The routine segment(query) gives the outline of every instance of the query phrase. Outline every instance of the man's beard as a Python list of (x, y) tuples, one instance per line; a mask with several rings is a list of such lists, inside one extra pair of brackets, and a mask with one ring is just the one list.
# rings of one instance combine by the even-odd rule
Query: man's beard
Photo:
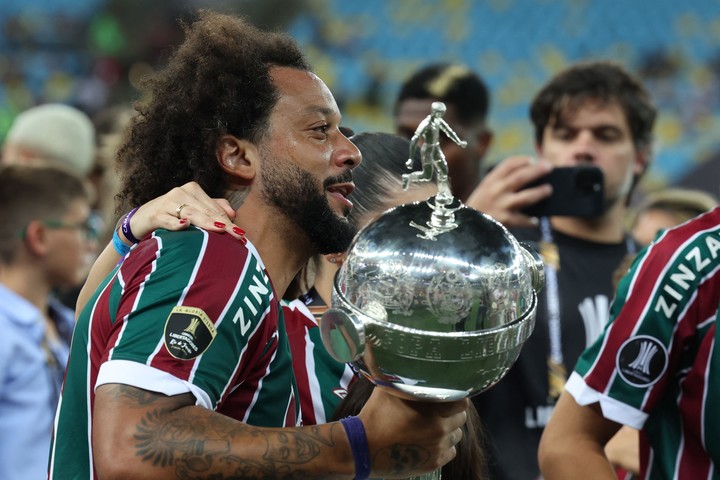
[(326, 195), (326, 188), (330, 185), (352, 181), (352, 173), (349, 171), (341, 176), (328, 178), (324, 181), (322, 190), (318, 189), (317, 181), (310, 173), (289, 161), (282, 162), (282, 168), (277, 168), (281, 160), (264, 155), (261, 173), (263, 184), (263, 197), (280, 210), (297, 225), (316, 247), (318, 253), (325, 254), (343, 252), (348, 248), (356, 232), (356, 227), (332, 210)]

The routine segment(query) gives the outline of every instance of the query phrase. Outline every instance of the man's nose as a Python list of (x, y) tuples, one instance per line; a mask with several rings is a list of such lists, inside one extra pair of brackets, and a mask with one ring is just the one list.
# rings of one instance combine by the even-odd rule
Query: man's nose
[(582, 130), (577, 136), (577, 137), (573, 143), (573, 158), (576, 160), (585, 162), (592, 161), (595, 157), (595, 151), (596, 147), (595, 143), (595, 139), (591, 131), (587, 130)]
[(355, 144), (350, 141), (344, 134), (340, 133), (335, 155), (335, 161), (338, 166), (344, 167), (355, 168), (362, 162), (362, 157), (361, 153)]

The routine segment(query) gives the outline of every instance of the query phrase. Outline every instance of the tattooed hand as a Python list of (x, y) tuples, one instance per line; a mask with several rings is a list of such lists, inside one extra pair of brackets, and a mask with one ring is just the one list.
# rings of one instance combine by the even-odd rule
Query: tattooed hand
[(370, 398), (359, 415), (365, 427), (372, 461), (372, 476), (391, 478), (405, 477), (433, 471), (443, 466), (456, 456), (455, 446), (463, 438), (462, 427), (467, 419), (468, 400), (444, 403), (435, 403), (403, 400), (375, 387)]

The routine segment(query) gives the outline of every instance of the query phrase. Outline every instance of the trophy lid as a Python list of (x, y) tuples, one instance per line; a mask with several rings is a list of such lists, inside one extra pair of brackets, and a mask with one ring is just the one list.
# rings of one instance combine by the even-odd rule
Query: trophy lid
[(524, 316), (529, 308), (535, 279), (532, 267), (528, 268), (527, 253), (503, 225), (486, 215), (462, 205), (453, 211), (455, 222), (461, 226), (430, 237), (416, 226), (426, 222), (433, 212), (430, 202), (416, 202), (391, 209), (360, 231), (351, 246), (336, 281), (345, 301), (376, 320), (416, 329), (440, 332), (477, 332), (506, 324)]
[(461, 204), (452, 210), (454, 227), (433, 225), (432, 213), (437, 213), (433, 200), (403, 205), (385, 212), (357, 234), (335, 279), (332, 308), (325, 313), (320, 324), (323, 340), (329, 352), (336, 360), (355, 363), (357, 368), (379, 386), (403, 397), (436, 401), (452, 400), (479, 393), (499, 381), (516, 359), (522, 345), (533, 330), (537, 301), (536, 291), (543, 285), (543, 267), (539, 256), (524, 248), (501, 224), (490, 217)]

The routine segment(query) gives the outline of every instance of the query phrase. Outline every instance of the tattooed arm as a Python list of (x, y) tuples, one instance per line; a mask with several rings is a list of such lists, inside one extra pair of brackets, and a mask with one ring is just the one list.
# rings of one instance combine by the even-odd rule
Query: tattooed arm
[[(247, 425), (225, 416), (194, 405), (194, 396), (186, 394), (171, 397), (120, 384), (108, 384), (97, 387), (93, 424), (93, 454), (98, 475), (103, 478), (159, 479), (164, 478), (191, 480), (204, 478), (223, 479), (258, 478), (354, 478), (354, 462), (345, 431), (340, 423), (296, 428), (263, 428)], [(366, 429), (373, 468), (373, 476), (403, 477), (435, 470), (455, 457), (455, 446), (460, 440), (468, 403), (464, 401), (442, 404), (429, 404), (405, 401), (376, 389), (360, 416)]]

